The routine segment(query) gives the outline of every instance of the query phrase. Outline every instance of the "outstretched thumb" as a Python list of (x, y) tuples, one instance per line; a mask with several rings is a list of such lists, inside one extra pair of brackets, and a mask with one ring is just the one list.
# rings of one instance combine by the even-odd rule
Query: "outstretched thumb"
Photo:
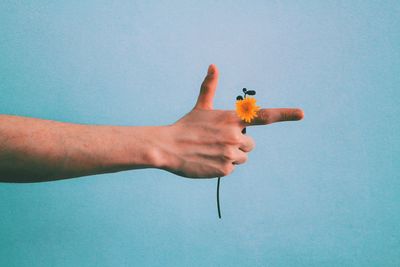
[(211, 64), (208, 69), (207, 75), (204, 80), (201, 86), (200, 91), (195, 108), (204, 109), (212, 109), (213, 107), (213, 100), (218, 82), (218, 71), (217, 67), (213, 64)]

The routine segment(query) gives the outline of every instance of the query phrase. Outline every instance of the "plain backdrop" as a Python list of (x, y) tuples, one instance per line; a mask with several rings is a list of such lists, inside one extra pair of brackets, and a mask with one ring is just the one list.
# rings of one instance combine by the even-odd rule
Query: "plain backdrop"
[(257, 142), (247, 164), (238, 166), (233, 173), (221, 181), (222, 220), (218, 220), (216, 206), (216, 180), (190, 180), (154, 168), (35, 184), (0, 184), (0, 266), (400, 266), (400, 141), (399, 137), (400, 35), (400, 3), (396, 1), (272, 1), (4, 1), (0, 3), (0, 113), (87, 124), (122, 125), (163, 125), (175, 122), (193, 107), (208, 66), (212, 62), (220, 68), (220, 80), (215, 99), (216, 109), (233, 109), (235, 99), (243, 87), (256, 90), (258, 103), (264, 107), (301, 107), (306, 114), (303, 121), (248, 128), (248, 132)]

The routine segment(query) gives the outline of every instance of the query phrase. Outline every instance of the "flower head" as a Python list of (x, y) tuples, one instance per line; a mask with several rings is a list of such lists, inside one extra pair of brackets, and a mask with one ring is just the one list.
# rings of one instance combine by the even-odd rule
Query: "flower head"
[(239, 117), (246, 122), (249, 123), (255, 118), (257, 117), (257, 112), (260, 108), (260, 107), (256, 105), (256, 99), (253, 97), (249, 97), (247, 95), (244, 99), (238, 100), (236, 102), (236, 112)]

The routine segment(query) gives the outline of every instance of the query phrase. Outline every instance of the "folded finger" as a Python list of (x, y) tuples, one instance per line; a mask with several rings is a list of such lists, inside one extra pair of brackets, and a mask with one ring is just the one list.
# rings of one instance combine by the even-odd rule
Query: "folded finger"
[(239, 149), (245, 152), (249, 152), (254, 149), (255, 145), (254, 139), (247, 135), (243, 135), (241, 143)]
[(238, 150), (238, 152), (236, 156), (235, 155), (235, 160), (231, 163), (235, 165), (246, 163), (244, 162), (246, 162), (248, 158), (247, 153), (244, 152), (240, 150)]

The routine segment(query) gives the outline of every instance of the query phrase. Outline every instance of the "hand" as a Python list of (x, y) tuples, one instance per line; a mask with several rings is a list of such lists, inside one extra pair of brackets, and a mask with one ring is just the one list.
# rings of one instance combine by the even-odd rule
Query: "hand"
[(168, 162), (163, 169), (184, 177), (197, 178), (211, 178), (225, 176), (231, 173), (234, 169), (235, 165), (245, 163), (248, 157), (248, 153), (255, 147), (255, 142), (250, 136), (242, 134), (243, 127), (254, 125), (264, 125), (276, 122), (299, 120), (303, 118), (303, 111), (300, 109), (289, 108), (269, 109), (260, 109), (257, 118), (251, 123), (245, 123), (236, 115), (236, 111), (232, 110), (213, 110), (213, 100), (218, 81), (218, 70), (215, 65), (210, 65), (206, 76), (201, 86), (200, 93), (196, 104), (192, 111), (173, 124), (169, 126), (170, 133), (169, 152)]

